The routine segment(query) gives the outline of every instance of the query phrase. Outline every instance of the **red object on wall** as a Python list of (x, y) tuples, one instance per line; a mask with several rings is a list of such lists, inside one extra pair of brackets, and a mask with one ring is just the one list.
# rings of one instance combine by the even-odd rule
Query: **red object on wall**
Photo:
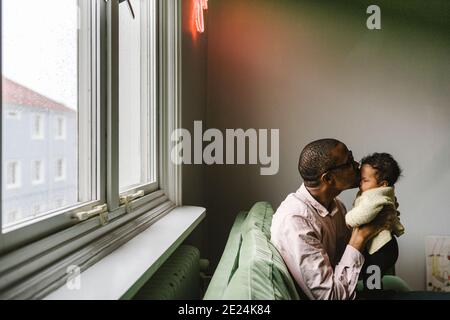
[(203, 33), (205, 30), (204, 14), (204, 10), (208, 10), (208, 0), (194, 0), (194, 16), (196, 28), (199, 33)]

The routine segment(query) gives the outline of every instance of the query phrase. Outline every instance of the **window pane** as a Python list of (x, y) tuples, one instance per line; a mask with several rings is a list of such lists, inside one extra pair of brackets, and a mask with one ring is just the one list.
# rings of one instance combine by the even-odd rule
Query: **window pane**
[(155, 154), (156, 130), (156, 44), (155, 29), (156, 1), (139, 0), (132, 3), (135, 14), (135, 19), (133, 19), (127, 4), (121, 3), (119, 13), (119, 80), (119, 110), (119, 154), (119, 178), (120, 190), (123, 191), (141, 185), (156, 182), (156, 158)]
[(80, 159), (94, 159), (89, 146), (80, 143), (79, 130), (82, 120), (89, 124), (87, 115), (93, 111), (92, 106), (84, 102), (91, 89), (85, 84), (90, 82), (90, 69), (85, 52), (89, 52), (87, 32), (91, 29), (85, 16), (91, 0), (2, 0), (2, 21), (3, 25), (2, 36), (2, 141), (3, 170), (2, 195), (2, 228), (9, 227), (15, 224), (34, 217), (51, 216), (65, 207), (77, 205), (88, 200), (93, 200), (94, 194), (79, 189), (80, 181), (91, 181), (92, 170), (80, 169)]

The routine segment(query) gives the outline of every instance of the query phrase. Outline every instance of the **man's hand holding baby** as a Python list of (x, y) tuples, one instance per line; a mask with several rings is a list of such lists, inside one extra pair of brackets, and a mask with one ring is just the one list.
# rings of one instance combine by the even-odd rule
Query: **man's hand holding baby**
[(374, 220), (367, 224), (357, 227), (353, 228), (352, 235), (349, 244), (359, 251), (362, 252), (364, 249), (367, 242), (374, 237), (383, 230), (392, 230), (397, 218), (397, 210), (387, 205), (377, 216)]

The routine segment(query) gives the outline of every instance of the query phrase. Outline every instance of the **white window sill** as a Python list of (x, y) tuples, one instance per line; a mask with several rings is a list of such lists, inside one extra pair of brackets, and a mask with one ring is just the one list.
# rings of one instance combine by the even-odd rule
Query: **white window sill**
[(117, 300), (123, 298), (130, 298), (138, 288), (137, 283), (145, 283), (187, 237), (205, 217), (207, 209), (199, 207), (184, 206), (176, 208), (147, 229), (89, 268), (80, 274), (80, 290), (70, 290), (66, 284), (49, 295), (44, 300)]

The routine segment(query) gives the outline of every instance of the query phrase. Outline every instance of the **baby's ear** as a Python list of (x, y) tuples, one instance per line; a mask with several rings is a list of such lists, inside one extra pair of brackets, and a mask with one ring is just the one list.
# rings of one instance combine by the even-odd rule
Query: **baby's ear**
[(389, 185), (389, 184), (385, 179), (381, 184), (382, 187), (388, 187)]

